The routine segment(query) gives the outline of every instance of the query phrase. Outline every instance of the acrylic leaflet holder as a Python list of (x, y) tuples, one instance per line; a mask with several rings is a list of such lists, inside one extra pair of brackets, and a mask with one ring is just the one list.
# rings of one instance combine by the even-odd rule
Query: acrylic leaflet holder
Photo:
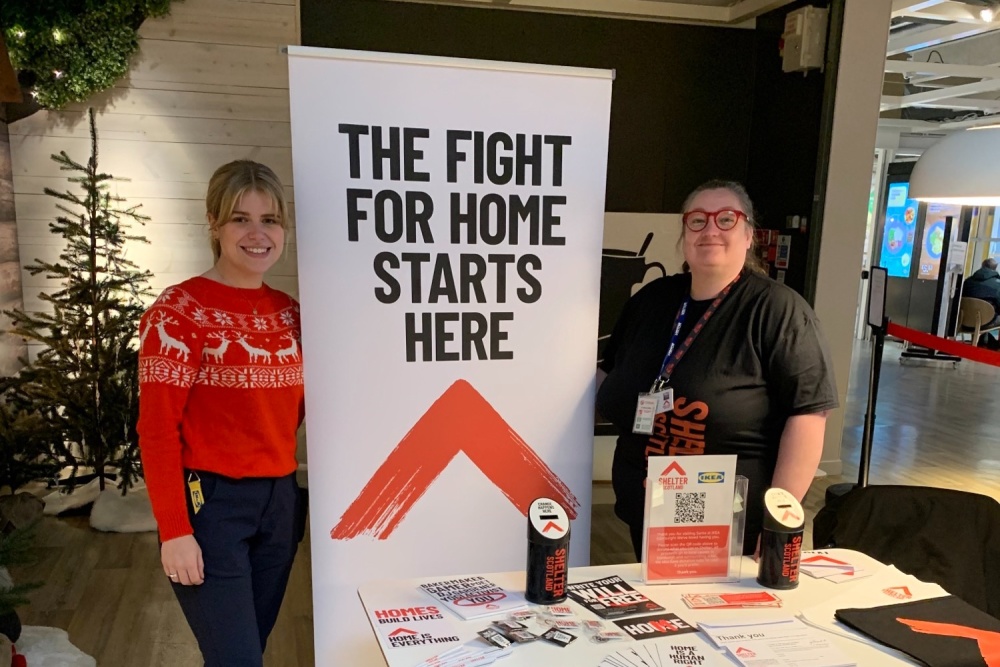
[(731, 455), (702, 455), (698, 456), (652, 456), (648, 458), (642, 556), (642, 573), (645, 584), (728, 582), (740, 579), (746, 516), (748, 481), (746, 477), (736, 475), (736, 457)]

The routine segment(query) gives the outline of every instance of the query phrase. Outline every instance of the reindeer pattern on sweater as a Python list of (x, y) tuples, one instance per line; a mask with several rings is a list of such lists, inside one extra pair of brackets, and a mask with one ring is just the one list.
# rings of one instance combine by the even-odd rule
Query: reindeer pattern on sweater
[(265, 286), (261, 291), (227, 288), (218, 303), (207, 304), (197, 298), (182, 284), (166, 289), (142, 318), (139, 331), (142, 354), (140, 365), (140, 383), (154, 382), (181, 386), (202, 385), (218, 387), (257, 389), (289, 387), (302, 384), (302, 371), (298, 304), (289, 296)]

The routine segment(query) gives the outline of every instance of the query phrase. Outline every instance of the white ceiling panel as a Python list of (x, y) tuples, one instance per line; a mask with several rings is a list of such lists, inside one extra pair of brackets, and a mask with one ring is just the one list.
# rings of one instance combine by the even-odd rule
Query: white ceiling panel
[(741, 25), (745, 27), (753, 27), (748, 22), (762, 14), (790, 3), (793, 0), (396, 0), (406, 2), (422, 2), (426, 3), (563, 13), (656, 21), (677, 21), (689, 23), (703, 23), (717, 25)]
[(893, 23), (887, 48), (885, 93), (882, 98), (880, 127), (918, 135), (937, 135), (969, 127), (998, 122), (1000, 115), (1000, 20), (986, 21), (980, 12), (987, 4), (980, 0), (895, 0), (892, 7)]

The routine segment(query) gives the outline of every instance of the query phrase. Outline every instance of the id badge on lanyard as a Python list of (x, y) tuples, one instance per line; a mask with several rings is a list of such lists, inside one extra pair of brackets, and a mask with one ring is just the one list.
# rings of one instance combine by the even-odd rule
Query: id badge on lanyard
[(686, 297), (677, 314), (672, 328), (670, 344), (660, 370), (649, 391), (638, 396), (632, 431), (637, 434), (650, 435), (653, 431), (656, 415), (672, 411), (674, 406), (673, 388), (668, 386), (670, 377), (675, 367), (690, 347), (696, 337), (714, 313), (725, 297), (742, 276), (742, 272), (722, 290), (712, 302), (682, 344), (678, 345), (679, 337), (690, 302), (690, 296)]
[(652, 434), (656, 415), (672, 411), (673, 407), (673, 388), (665, 386), (667, 382), (658, 377), (649, 393), (639, 394), (633, 428), (633, 433), (648, 435)]

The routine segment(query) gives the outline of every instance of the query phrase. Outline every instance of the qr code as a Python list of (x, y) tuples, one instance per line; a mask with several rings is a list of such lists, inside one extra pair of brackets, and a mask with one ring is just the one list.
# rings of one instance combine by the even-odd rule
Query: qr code
[(705, 519), (705, 506), (706, 492), (691, 492), (689, 493), (675, 493), (675, 500), (674, 523), (702, 523)]

